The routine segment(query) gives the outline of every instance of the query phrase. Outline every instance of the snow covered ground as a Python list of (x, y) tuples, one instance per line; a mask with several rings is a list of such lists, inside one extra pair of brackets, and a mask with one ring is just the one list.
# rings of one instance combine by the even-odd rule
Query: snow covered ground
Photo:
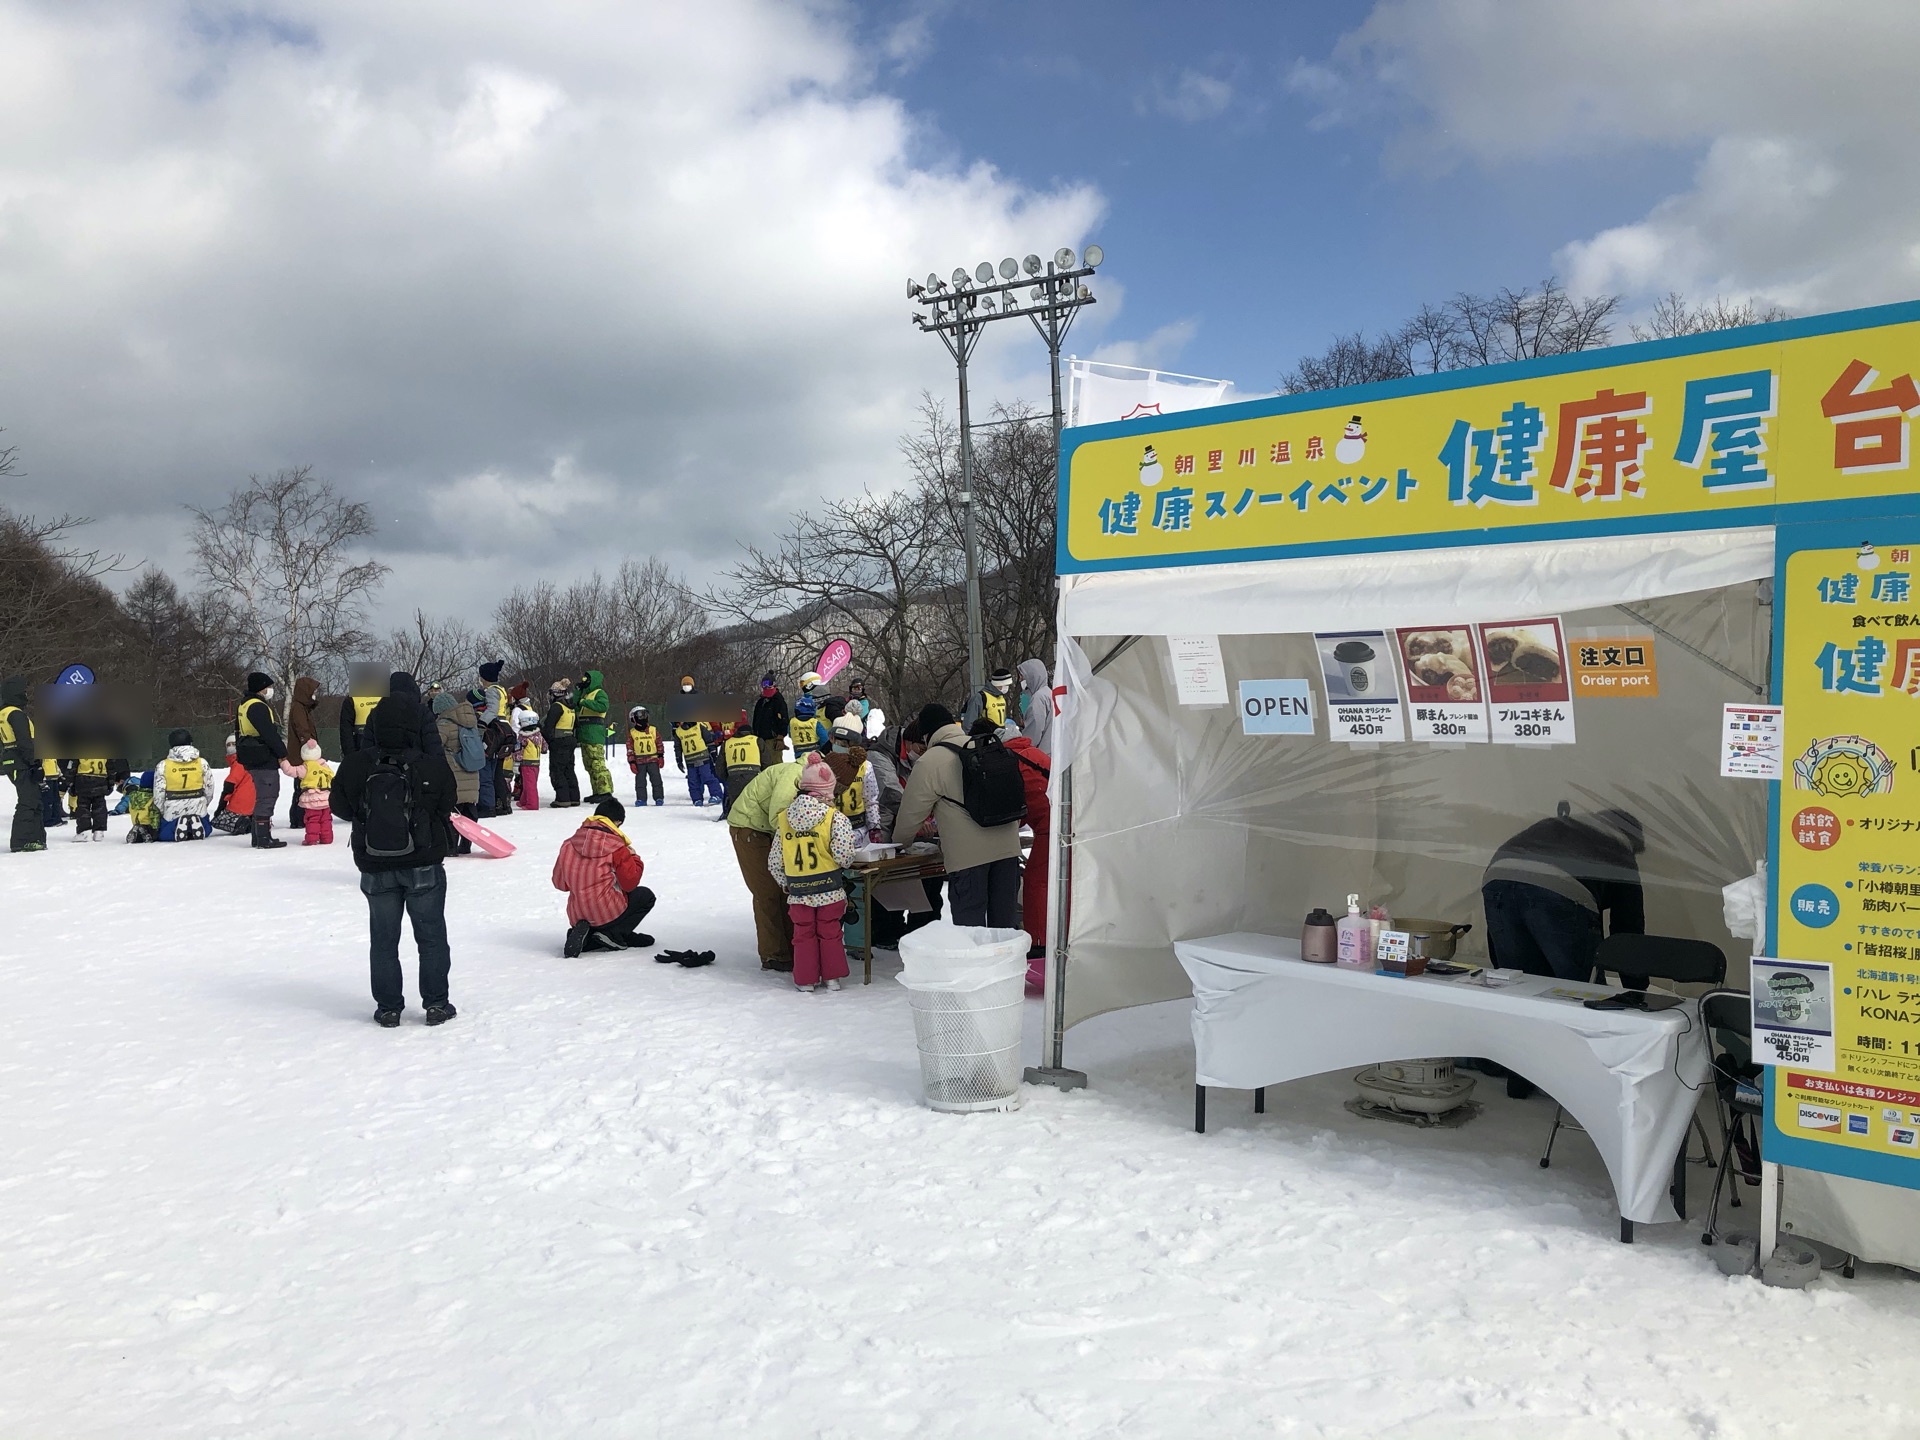
[(0, 859), (0, 1436), (14, 1437), (943, 1436), (1896, 1436), (1920, 1433), (1908, 1367), (1920, 1347), (1920, 1283), (1872, 1267), (1798, 1294), (1718, 1276), (1691, 1226), (1648, 1227), (1622, 1247), (1601, 1166), (1576, 1134), (1547, 1173), (1535, 1165), (1552, 1106), (1495, 1097), (1466, 1129), (1425, 1135), (1348, 1117), (1340, 1076), (1277, 1089), (1263, 1118), (1238, 1094), (1215, 1092), (1211, 1135), (1194, 1136), (1184, 1006), (1163, 1006), (1089, 1023), (1068, 1037), (1091, 1091), (1034, 1091), (1018, 1114), (944, 1117), (921, 1107), (911, 1023), (890, 965), (870, 988), (805, 998), (760, 968), (725, 828), (681, 801), (629, 817), (661, 904), (649, 926), (663, 946), (718, 949), (720, 964), (691, 972), (636, 954), (560, 959), (561, 900), (546, 881), (554, 848), (581, 812), (522, 813), (501, 822), (520, 855), (451, 862), (455, 1022), (382, 1031), (370, 1022), (361, 903), (347, 846), (260, 854), (229, 838), (167, 848), (69, 844), (61, 830), (45, 855)]

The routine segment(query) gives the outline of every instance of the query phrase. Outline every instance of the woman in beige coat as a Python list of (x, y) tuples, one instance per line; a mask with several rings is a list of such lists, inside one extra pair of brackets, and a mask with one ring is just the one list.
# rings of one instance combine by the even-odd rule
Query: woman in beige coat
[[(478, 735), (478, 720), (472, 704), (445, 691), (435, 695), (432, 705), (441, 744), (455, 781), (456, 809), (465, 817), (476, 820), (479, 795), (479, 771), (463, 769), (459, 761), (460, 739), (462, 730), (472, 730)], [(472, 841), (461, 835), (455, 853), (471, 854)]]

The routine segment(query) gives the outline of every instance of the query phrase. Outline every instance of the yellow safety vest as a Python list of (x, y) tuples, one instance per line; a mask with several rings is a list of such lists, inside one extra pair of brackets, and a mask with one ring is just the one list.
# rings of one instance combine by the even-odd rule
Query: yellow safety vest
[(724, 746), (725, 764), (729, 770), (760, 767), (760, 751), (758, 738), (749, 735), (732, 737)]
[(297, 786), (298, 790), (330, 790), (333, 782), (333, 772), (321, 762), (315, 762), (306, 766)]
[(33, 739), (34, 732), (31, 720), (21, 706), (9, 706), (0, 710), (0, 745), (11, 747), (17, 743), (19, 737), (16, 731), (16, 725), (24, 725), (26, 739)]
[(831, 808), (814, 827), (803, 831), (794, 831), (786, 810), (780, 813), (778, 835), (789, 896), (822, 893), (843, 888), (840, 867), (831, 852), (833, 812)]
[(789, 722), (790, 737), (796, 749), (801, 750), (817, 746), (819, 739), (821, 721), (817, 716), (804, 719), (794, 719)]
[(266, 710), (268, 724), (272, 723), (272, 712), (266, 701), (256, 697), (251, 697), (240, 705), (238, 716), (238, 734), (243, 737), (259, 738), (262, 734), (254, 715), (256, 706)]
[(679, 743), (682, 762), (691, 764), (704, 759), (709, 748), (701, 725), (697, 722), (674, 726), (674, 734)]
[(1007, 697), (991, 689), (981, 691), (982, 715), (992, 721), (996, 728), (1003, 726), (1006, 722), (1007, 708)]
[(854, 820), (864, 823), (866, 811), (864, 793), (864, 780), (862, 775), (856, 774), (855, 778), (849, 783), (838, 799), (838, 805), (841, 813)]
[(177, 799), (204, 796), (205, 766), (203, 760), (183, 761), (168, 759), (162, 766), (162, 791), (169, 798)]
[(104, 778), (108, 773), (106, 760), (102, 758), (83, 758), (78, 760), (76, 767), (76, 775), (94, 778)]
[(382, 697), (376, 696), (352, 696), (354, 721), (355, 727), (364, 728), (367, 724), (372, 712)]
[(657, 730), (652, 725), (644, 728), (630, 727), (629, 740), (635, 760), (649, 760), (657, 758), (659, 751)]
[(575, 730), (576, 711), (563, 701), (556, 701), (560, 712), (559, 717), (553, 728), (557, 734), (570, 734)]
[(533, 740), (529, 739), (523, 743), (520, 758), (522, 764), (538, 764), (540, 752), (537, 744)]

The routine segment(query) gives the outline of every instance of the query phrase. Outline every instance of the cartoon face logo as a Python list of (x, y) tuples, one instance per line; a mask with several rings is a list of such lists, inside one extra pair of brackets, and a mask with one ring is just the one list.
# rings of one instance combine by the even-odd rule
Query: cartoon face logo
[(1342, 436), (1336, 443), (1334, 450), (1335, 459), (1342, 464), (1356, 463), (1363, 457), (1368, 436), (1363, 428), (1361, 416), (1355, 414), (1345, 426)]
[(1893, 762), (1879, 746), (1861, 736), (1835, 736), (1816, 740), (1794, 763), (1795, 787), (1827, 797), (1857, 797), (1892, 792), (1895, 769)]

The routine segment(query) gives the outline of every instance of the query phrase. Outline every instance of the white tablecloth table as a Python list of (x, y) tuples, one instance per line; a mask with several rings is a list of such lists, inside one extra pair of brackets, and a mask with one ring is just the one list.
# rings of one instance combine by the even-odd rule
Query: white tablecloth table
[(1467, 979), (1426, 976), (1409, 979), (1302, 962), (1294, 939), (1239, 933), (1175, 943), (1175, 953), (1192, 979), (1196, 1085), (1256, 1089), (1323, 1072), (1422, 1056), (1485, 1056), (1525, 1076), (1553, 1096), (1589, 1133), (1613, 1181), (1622, 1218), (1631, 1222), (1677, 1221), (1667, 1190), (1710, 1064), (1707, 1042), (1693, 1002), (1659, 1013), (1596, 1010), (1550, 992), (1558, 988), (1595, 996), (1607, 988), (1530, 976), (1501, 988), (1486, 988)]

